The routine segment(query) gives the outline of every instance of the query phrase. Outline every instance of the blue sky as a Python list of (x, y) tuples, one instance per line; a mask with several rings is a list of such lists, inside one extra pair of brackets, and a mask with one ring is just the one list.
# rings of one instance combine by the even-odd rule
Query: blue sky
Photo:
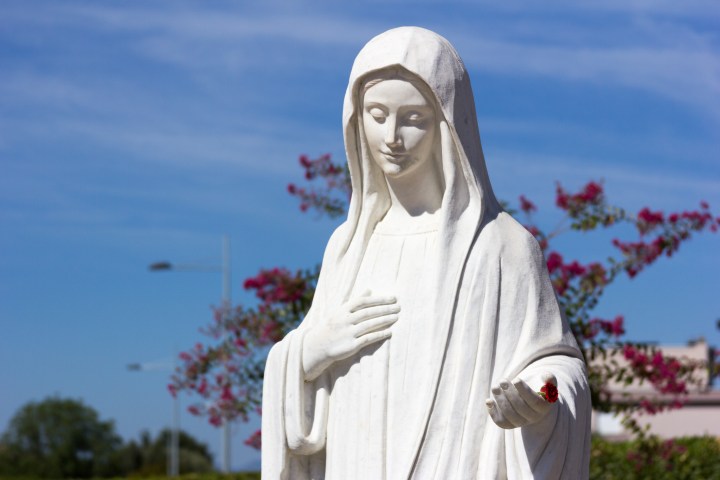
[[(558, 217), (551, 207), (556, 179), (574, 189), (591, 179), (603, 179), (611, 201), (634, 211), (646, 206), (670, 211), (696, 208), (702, 199), (720, 210), (720, 42), (717, 29), (720, 11), (715, 1), (519, 1), (505, 7), (494, 2), (387, 1), (355, 2), (109, 2), (5, 0), (0, 7), (0, 265), (0, 429), (23, 403), (55, 394), (82, 399), (115, 422), (124, 438), (136, 437), (143, 427), (155, 432), (169, 422), (171, 402), (165, 390), (167, 371), (127, 372), (125, 364), (165, 359), (203, 339), (197, 329), (211, 320), (210, 306), (219, 302), (221, 282), (218, 273), (149, 273), (146, 265), (157, 260), (214, 265), (220, 261), (221, 234), (230, 234), (233, 242), (234, 301), (251, 301), (241, 288), (242, 280), (264, 266), (308, 267), (318, 262), (334, 223), (300, 214), (284, 186), (299, 179), (298, 155), (330, 153), (342, 159), (341, 104), (354, 54), (374, 35), (398, 25), (418, 25), (438, 31), (453, 43), (470, 69), (489, 172), (498, 197), (514, 201), (523, 192), (541, 207), (540, 222), (552, 226)], [(620, 280), (605, 294), (599, 315), (625, 314), (629, 339), (681, 343), (701, 335), (720, 346), (714, 324), (720, 313), (718, 282), (720, 236), (707, 234), (691, 240), (672, 261), (662, 261), (632, 281)], [(584, 261), (609, 255), (608, 237), (569, 236), (561, 240), (563, 249)], [(219, 433), (199, 419), (183, 413), (182, 426), (218, 450)], [(240, 443), (255, 426), (238, 426), (233, 453), (236, 469), (257, 461), (258, 455)]]

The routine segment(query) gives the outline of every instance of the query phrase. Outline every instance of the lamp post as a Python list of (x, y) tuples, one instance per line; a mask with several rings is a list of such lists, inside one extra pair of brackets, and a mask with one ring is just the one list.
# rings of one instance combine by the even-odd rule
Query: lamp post
[[(169, 452), (167, 466), (167, 475), (170, 477), (175, 477), (179, 475), (179, 441), (180, 419), (180, 410), (179, 399), (176, 394), (173, 398), (173, 421), (170, 442), (168, 448)], [(176, 365), (170, 362), (148, 362), (146, 363), (132, 363), (127, 365), (127, 369), (131, 371), (168, 370), (174, 370)]]
[[(190, 271), (194, 272), (209, 271), (220, 271), (222, 275), (222, 292), (223, 316), (229, 311), (231, 304), (231, 270), (230, 266), (231, 252), (230, 239), (228, 235), (223, 235), (222, 240), (222, 262), (220, 266), (214, 265), (175, 264), (165, 261), (153, 263), (149, 267), (150, 271)], [(221, 434), (221, 444), (222, 470), (225, 474), (230, 472), (231, 454), (231, 447), (230, 424), (227, 418), (223, 418), (223, 424)]]

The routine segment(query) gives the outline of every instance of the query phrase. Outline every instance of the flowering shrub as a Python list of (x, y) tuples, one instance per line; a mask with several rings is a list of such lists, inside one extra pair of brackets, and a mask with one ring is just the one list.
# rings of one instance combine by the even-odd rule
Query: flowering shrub
[(249, 446), (258, 450), (262, 449), (261, 448), (261, 430), (257, 430), (247, 439), (246, 439), (244, 443)]
[[(318, 274), (317, 270), (298, 271), (293, 273), (285, 269), (275, 268), (267, 270), (262, 270), (254, 277), (246, 279), (243, 285), (245, 289), (254, 291), (259, 303), (255, 308), (225, 306), (215, 309), (213, 323), (200, 331), (214, 340), (212, 345), (196, 344), (194, 348), (180, 354), (181, 365), (173, 375), (169, 390), (175, 396), (180, 389), (198, 394), (201, 400), (187, 408), (189, 412), (196, 415), (207, 415), (210, 423), (216, 426), (222, 425), (224, 419), (246, 421), (252, 412), (260, 413), (262, 386), (265, 359), (270, 347), (296, 326), (304, 312), (309, 308)], [(259, 448), (260, 438), (258, 433), (257, 438), (248, 440), (248, 444)]]
[[(557, 184), (555, 205), (565, 214), (565, 224), (553, 231), (545, 231), (535, 224), (532, 217), (538, 207), (524, 196), (520, 197), (519, 208), (526, 218), (528, 231), (534, 235), (545, 255), (551, 280), (570, 325), (587, 360), (594, 409), (625, 415), (625, 424), (633, 430), (643, 445), (657, 452), (668, 448), (656, 442), (641, 429), (628, 413), (639, 411), (649, 414), (680, 406), (693, 372), (700, 365), (688, 364), (665, 356), (651, 346), (620, 340), (625, 332), (623, 315), (606, 320), (592, 315), (606, 287), (622, 274), (633, 277), (663, 256), (670, 257), (694, 234), (706, 231), (716, 232), (720, 224), (720, 217), (713, 217), (707, 204), (701, 202), (699, 210), (665, 214), (644, 208), (635, 215), (607, 203), (602, 183), (589, 182), (575, 194)], [(175, 374), (169, 387), (172, 393), (183, 390), (198, 394), (203, 401), (190, 407), (191, 413), (208, 415), (210, 422), (218, 426), (223, 418), (247, 420), (249, 413), (260, 409), (264, 361), (270, 346), (299, 324), (311, 303), (319, 271), (318, 266), (313, 270), (292, 272), (278, 268), (263, 270), (243, 283), (245, 289), (254, 291), (259, 303), (255, 308), (224, 306), (216, 310), (214, 322), (203, 332), (213, 338), (213, 345), (201, 345), (181, 354), (182, 365)], [(300, 156), (300, 163), (311, 186), (288, 185), (288, 192), (298, 198), (301, 211), (313, 210), (336, 218), (346, 212), (350, 191), (349, 175), (346, 168), (332, 163), (329, 154), (316, 159)], [(569, 259), (551, 248), (553, 239), (569, 230), (585, 232), (625, 223), (634, 226), (639, 238), (632, 241), (615, 239), (612, 243), (619, 255), (606, 260), (583, 263)], [(621, 401), (611, 396), (608, 385), (611, 380), (622, 383), (649, 382), (656, 391), (672, 398), (671, 402), (655, 400), (651, 397)], [(259, 450), (261, 438), (259, 430), (245, 442)], [(618, 355), (627, 361), (623, 365), (617, 361)]]
[(656, 438), (637, 439), (629, 442), (611, 442), (595, 436), (592, 441), (590, 467), (590, 480), (643, 480), (647, 479), (660, 480), (688, 480), (720, 478), (720, 442), (714, 437), (698, 437), (663, 440)]
[[(643, 413), (654, 414), (669, 408), (676, 408), (682, 405), (682, 396), (687, 393), (687, 383), (692, 381), (692, 372), (700, 366), (665, 357), (652, 346), (619, 341), (624, 333), (624, 317), (620, 315), (611, 320), (598, 318), (591, 315), (606, 287), (623, 273), (632, 278), (662, 256), (671, 257), (692, 234), (704, 231), (716, 232), (720, 224), (720, 217), (712, 217), (707, 202), (701, 202), (699, 210), (665, 214), (644, 207), (635, 215), (607, 203), (602, 184), (590, 181), (578, 193), (569, 193), (559, 183), (556, 187), (556, 206), (565, 213), (570, 230), (585, 232), (600, 228), (607, 228), (623, 223), (633, 225), (640, 239), (632, 241), (613, 239), (612, 244), (621, 255), (602, 262), (595, 261), (583, 265), (575, 260), (567, 260), (558, 252), (549, 248), (553, 239), (569, 229), (562, 226), (551, 232), (545, 232), (532, 222), (532, 213), (538, 210), (525, 196), (520, 196), (520, 209), (526, 216), (528, 223), (526, 227), (537, 239), (545, 255), (551, 280), (573, 331), (590, 364), (589, 373), (595, 409), (608, 412), (625, 413), (639, 409)], [(627, 384), (648, 382), (665, 397), (662, 401), (642, 397), (636, 402), (614, 402), (607, 387), (611, 380)], [(626, 416), (626, 425), (635, 431), (638, 425)], [(618, 354), (628, 362), (622, 365), (614, 359)], [(598, 358), (608, 359), (606, 362), (591, 362)], [(676, 398), (667, 402), (667, 395)]]
[(341, 216), (345, 213), (347, 203), (350, 197), (351, 191), (349, 173), (347, 169), (332, 162), (330, 154), (325, 154), (315, 159), (310, 159), (305, 155), (301, 155), (299, 159), (301, 167), (305, 170), (304, 174), (305, 180), (312, 180), (318, 178), (324, 180), (324, 185), (308, 189), (299, 187), (292, 183), (288, 184), (287, 189), (288, 193), (297, 197), (300, 201), (300, 210), (304, 212), (312, 208), (333, 218)]

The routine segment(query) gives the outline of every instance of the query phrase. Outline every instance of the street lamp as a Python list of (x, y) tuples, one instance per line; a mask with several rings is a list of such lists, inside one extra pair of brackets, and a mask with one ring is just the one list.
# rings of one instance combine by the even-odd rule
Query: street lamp
[[(170, 477), (175, 477), (179, 475), (179, 441), (180, 419), (180, 410), (179, 399), (176, 394), (173, 398), (173, 425), (171, 430), (171, 434), (167, 467), (167, 475)], [(144, 363), (133, 363), (126, 365), (129, 371), (171, 370), (175, 370), (175, 364), (170, 362), (148, 362)]]
[[(228, 312), (231, 305), (231, 279), (230, 256), (231, 254), (230, 239), (228, 235), (223, 235), (222, 240), (222, 265), (216, 265), (176, 264), (166, 261), (157, 262), (152, 264), (148, 267), (150, 271), (187, 271), (191, 272), (214, 271), (220, 271), (222, 274), (222, 299), (223, 307), (222, 311), (224, 316)], [(223, 425), (221, 433), (222, 472), (226, 473), (230, 473), (231, 453), (231, 447), (230, 424), (227, 418), (223, 418)]]

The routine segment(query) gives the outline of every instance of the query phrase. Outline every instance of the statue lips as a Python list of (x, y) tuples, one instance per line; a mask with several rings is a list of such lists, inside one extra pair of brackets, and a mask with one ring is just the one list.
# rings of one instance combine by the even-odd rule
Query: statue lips
[(407, 158), (408, 153), (404, 151), (400, 152), (388, 152), (380, 150), (381, 155), (388, 161), (394, 163), (400, 163), (406, 156)]

